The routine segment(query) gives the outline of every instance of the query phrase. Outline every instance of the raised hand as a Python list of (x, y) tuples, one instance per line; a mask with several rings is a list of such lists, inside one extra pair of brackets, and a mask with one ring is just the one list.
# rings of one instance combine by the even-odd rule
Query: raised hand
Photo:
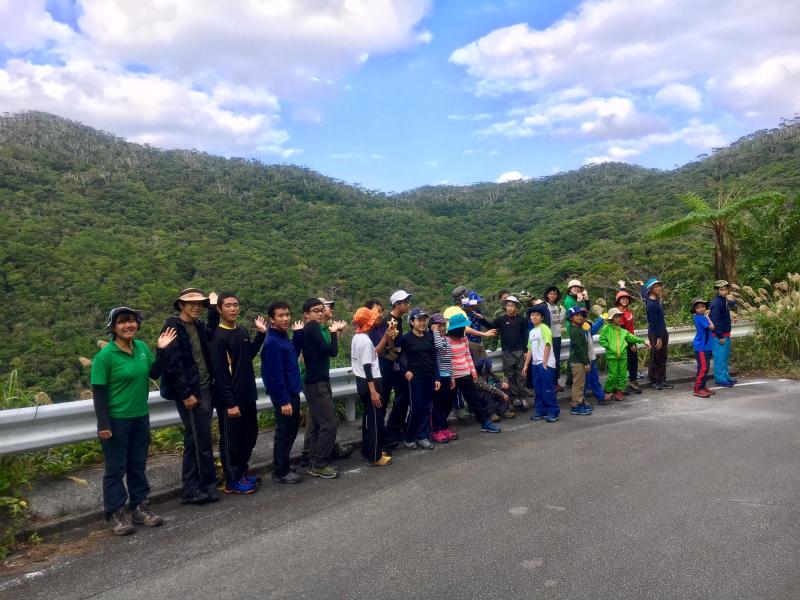
[(338, 321), (332, 321), (329, 329), (331, 333), (336, 333), (342, 330), (347, 326), (347, 322), (343, 320)]
[(254, 321), (254, 324), (257, 330), (262, 333), (266, 333), (267, 329), (266, 322), (263, 316), (258, 315)]
[(297, 320), (299, 321), (295, 321), (292, 325), (292, 330), (294, 331), (298, 331), (303, 329), (304, 327), (304, 322), (301, 320)]
[(162, 349), (167, 347), (175, 340), (177, 336), (177, 331), (173, 328), (166, 328), (160, 335), (157, 342), (157, 348)]
[(212, 307), (213, 306), (217, 305), (218, 298), (218, 294), (215, 292), (211, 291), (209, 294), (209, 303)]

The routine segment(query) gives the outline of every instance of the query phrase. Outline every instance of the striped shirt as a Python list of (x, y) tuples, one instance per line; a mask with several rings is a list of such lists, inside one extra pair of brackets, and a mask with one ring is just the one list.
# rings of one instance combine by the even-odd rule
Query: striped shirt
[(447, 337), (451, 352), (451, 357), (453, 373), (453, 377), (458, 378), (469, 376), (477, 376), (472, 357), (469, 351), (468, 341), (466, 337), (456, 340), (451, 337)]
[(451, 349), (446, 338), (437, 331), (433, 331), (434, 344), (438, 355), (439, 375), (443, 377), (452, 377), (453, 373), (451, 357)]

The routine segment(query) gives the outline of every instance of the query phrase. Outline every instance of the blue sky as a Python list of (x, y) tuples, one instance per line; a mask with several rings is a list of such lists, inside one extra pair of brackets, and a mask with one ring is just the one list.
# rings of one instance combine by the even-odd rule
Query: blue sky
[(596, 162), (615, 160), (668, 169), (755, 130), (774, 126), (800, 112), (800, 12), (790, 0), (673, 1), (596, 0), (567, 2), (527, 0), (444, 1), (414, 0), (267, 0), (262, 2), (151, 0), (0, 0), (0, 111), (46, 110), (131, 139), (165, 148), (193, 147), (211, 153), (304, 165), (330, 176), (389, 193), (429, 184), (464, 184), (542, 176)]

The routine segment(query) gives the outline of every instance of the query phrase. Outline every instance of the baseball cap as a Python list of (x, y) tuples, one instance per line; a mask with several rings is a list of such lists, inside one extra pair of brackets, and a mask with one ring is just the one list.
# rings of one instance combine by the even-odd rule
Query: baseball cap
[(390, 297), (390, 305), (393, 306), (399, 302), (407, 300), (413, 295), (404, 290), (396, 290)]

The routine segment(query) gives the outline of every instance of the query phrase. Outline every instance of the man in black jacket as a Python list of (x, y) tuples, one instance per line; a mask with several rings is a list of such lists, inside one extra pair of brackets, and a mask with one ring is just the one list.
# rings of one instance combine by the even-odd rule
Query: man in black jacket
[(198, 318), (210, 301), (198, 288), (189, 288), (180, 292), (173, 305), (180, 314), (167, 318), (162, 332), (172, 327), (177, 332), (177, 338), (165, 351), (165, 361), (161, 379), (160, 392), (163, 398), (174, 400), (184, 426), (184, 446), (182, 468), (183, 493), (181, 502), (185, 504), (201, 504), (217, 501), (219, 496), (216, 490), (216, 473), (212, 447), (211, 422), (213, 414), (211, 365), (207, 341), (210, 334), (205, 323)]
[(224, 493), (248, 494), (253, 493), (261, 479), (247, 474), (248, 464), (257, 440), (258, 430), (256, 404), (257, 392), (252, 361), (262, 348), (266, 332), (266, 324), (263, 317), (258, 317), (253, 321), (258, 332), (252, 341), (246, 328), (236, 323), (240, 309), (239, 299), (234, 293), (224, 292), (216, 298), (211, 293), (211, 301), (219, 315), (219, 325), (212, 333), (209, 348), (213, 374), (215, 402), (219, 425), (219, 447), (225, 482)]

